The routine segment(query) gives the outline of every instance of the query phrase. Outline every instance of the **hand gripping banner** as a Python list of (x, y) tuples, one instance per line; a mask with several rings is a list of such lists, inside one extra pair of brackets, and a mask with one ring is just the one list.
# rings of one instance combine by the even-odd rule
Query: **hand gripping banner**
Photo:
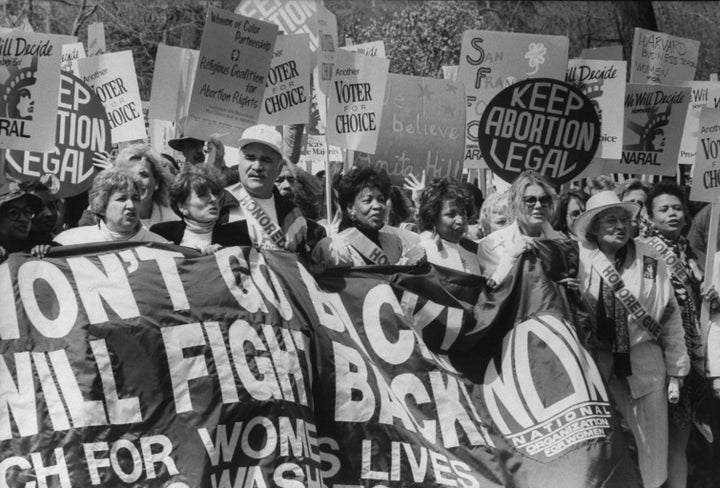
[(577, 334), (556, 286), (537, 263), (548, 261), (531, 254), (519, 260), (514, 276), (493, 293), (484, 290), (481, 278), (430, 267), (374, 267), (332, 272), (315, 279), (290, 253), (238, 248), (224, 248), (213, 256), (199, 256), (177, 246), (106, 244), (57, 248), (43, 260), (15, 253), (0, 269), (0, 487), (312, 487), (426, 487), (546, 486), (559, 480), (570, 487), (639, 485), (609, 400), (594, 365)]

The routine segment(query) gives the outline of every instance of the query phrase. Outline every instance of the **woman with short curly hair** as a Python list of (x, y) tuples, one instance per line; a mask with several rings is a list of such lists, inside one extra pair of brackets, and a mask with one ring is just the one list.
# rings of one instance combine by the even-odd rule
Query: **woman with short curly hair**
[(67, 230), (55, 237), (54, 242), (61, 245), (79, 244), (97, 242), (124, 241), (143, 241), (168, 242), (163, 238), (147, 230), (139, 220), (138, 205), (140, 201), (141, 183), (129, 171), (116, 167), (112, 167), (99, 173), (95, 178), (89, 194), (89, 210), (94, 216), (96, 224), (91, 226), (82, 226)]
[(466, 237), (468, 201), (471, 197), (457, 184), (446, 178), (435, 180), (423, 190), (419, 200), (418, 222), (423, 238), (420, 245), (425, 249), (428, 261), (434, 264), (473, 274), (481, 274), (480, 263), (477, 254), (478, 245)]
[(327, 237), (320, 241), (313, 251), (312, 258), (314, 262), (328, 267), (369, 265), (376, 264), (399, 264), (403, 255), (403, 243), (397, 235), (384, 229), (386, 223), (388, 210), (388, 201), (391, 185), (387, 175), (370, 167), (354, 167), (342, 177), (337, 186), (339, 203), (342, 215), (337, 234)]

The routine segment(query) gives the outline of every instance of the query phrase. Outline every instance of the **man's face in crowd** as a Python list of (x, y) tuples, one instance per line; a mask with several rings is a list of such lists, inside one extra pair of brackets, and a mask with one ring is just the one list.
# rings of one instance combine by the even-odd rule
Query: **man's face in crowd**
[(250, 195), (260, 198), (269, 198), (272, 194), (272, 189), (280, 171), (281, 155), (265, 144), (255, 143), (250, 143), (241, 148), (241, 152), (239, 166), (239, 174), (241, 182)]

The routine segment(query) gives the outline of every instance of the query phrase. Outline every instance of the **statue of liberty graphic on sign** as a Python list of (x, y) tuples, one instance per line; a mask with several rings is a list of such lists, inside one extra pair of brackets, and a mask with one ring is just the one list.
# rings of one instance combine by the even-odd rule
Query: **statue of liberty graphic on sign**
[(662, 106), (654, 106), (648, 109), (648, 120), (643, 126), (633, 121), (628, 121), (627, 125), (629, 129), (640, 136), (638, 144), (624, 145), (623, 150), (628, 151), (664, 152), (666, 140), (665, 127), (668, 125), (671, 112), (671, 104), (667, 104), (665, 110), (661, 109)]
[(36, 82), (37, 58), (34, 57), (30, 67), (19, 69), (8, 68), (9, 76), (2, 89), (2, 99), (4, 110), (3, 116), (14, 119), (29, 120), (33, 119), (35, 100), (34, 102), (33, 92)]

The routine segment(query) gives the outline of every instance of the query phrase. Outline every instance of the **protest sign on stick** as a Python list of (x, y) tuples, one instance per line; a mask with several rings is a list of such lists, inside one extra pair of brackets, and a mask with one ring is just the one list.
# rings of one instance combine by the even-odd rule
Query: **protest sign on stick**
[(332, 79), (328, 110), (327, 142), (345, 148), (374, 154), (378, 138), (389, 66), (389, 59), (367, 56), (346, 51), (337, 51), (335, 65), (332, 71)]
[(413, 173), (418, 179), (424, 170), (428, 182), (440, 177), (447, 177), (459, 181), (463, 167), (465, 112), (464, 88), (461, 83), (431, 78), (391, 74), (388, 78), (377, 146), (374, 155), (359, 152), (354, 154), (354, 165), (369, 165), (386, 171), (394, 185), (402, 187), (405, 177)]
[(65, 44), (62, 47), (61, 70), (66, 71), (70, 71), (77, 75), (77, 60), (85, 58), (86, 56), (84, 45), (80, 42)]
[(524, 170), (533, 170), (544, 176), (557, 185), (570, 181), (582, 172), (596, 155), (600, 139), (600, 124), (597, 112), (589, 99), (579, 90), (573, 86), (557, 80), (541, 78), (521, 81), (503, 90), (488, 104), (479, 123), (480, 148), (484, 158), (491, 170), (504, 180), (510, 183)]
[(567, 36), (554, 36), (473, 30), (463, 32), (457, 80), (464, 84), (467, 99), (465, 167), (486, 167), (479, 148), (478, 123), (488, 102), (504, 88), (516, 82), (530, 78), (548, 77), (560, 80), (564, 79), (567, 67), (569, 40)]
[(57, 125), (55, 146), (52, 151), (40, 153), (12, 150), (7, 152), (6, 168), (9, 174), (19, 180), (34, 180), (46, 173), (54, 174), (60, 182), (59, 196), (68, 197), (82, 193), (91, 187), (95, 173), (92, 159), (96, 152), (110, 152), (112, 148), (111, 130), (105, 109), (97, 93), (79, 78), (70, 72), (63, 72), (61, 76), (59, 99), (57, 103)]
[(706, 106), (716, 108), (720, 105), (720, 83), (708, 81), (687, 81), (683, 82), (676, 82), (677, 86), (691, 87), (690, 101), (687, 108), (687, 113), (682, 136), (678, 160), (679, 164), (691, 165), (695, 162), (696, 150), (698, 139), (698, 130), (702, 108)]
[(133, 57), (132, 50), (117, 52), (92, 56), (77, 61), (79, 74), (85, 83), (94, 89), (105, 107), (112, 131), (112, 143), (118, 143), (128, 141), (145, 139), (147, 135), (142, 114), (142, 106)]
[(635, 84), (670, 84), (674, 81), (691, 81), (695, 78), (700, 42), (636, 27), (634, 31), (630, 69), (630, 75), (629, 82)]
[(690, 100), (690, 88), (676, 87), (663, 85), (627, 84), (626, 88), (622, 158), (618, 164), (609, 163), (608, 167), (613, 173), (647, 175), (675, 175), (683, 130), (687, 113), (687, 106)]
[(579, 89), (583, 92), (597, 110), (601, 125), (600, 148), (598, 152), (598, 157), (620, 159), (622, 152), (623, 122), (623, 102), (625, 93), (626, 77), (626, 63), (622, 61), (613, 61), (573, 59), (568, 61), (568, 68), (565, 81)]
[(149, 118), (153, 119), (171, 121), (176, 122), (186, 117), (198, 61), (199, 51), (171, 46), (160, 43), (156, 55), (151, 89)]
[(58, 93), (60, 85), (60, 63), (62, 52), (62, 45), (67, 42), (67, 37), (63, 37), (28, 32), (14, 31), (0, 37), (0, 63), (4, 68), (0, 77), (0, 88), (2, 92), (0, 99), (0, 148), (45, 152), (53, 149), (57, 114)]
[(272, 61), (267, 76), (267, 80), (259, 123), (273, 125), (306, 124), (309, 120), (310, 102), (311, 96), (310, 89), (310, 76), (311, 72), (310, 53), (307, 34), (277, 36)]
[(317, 12), (317, 22), (319, 46), (317, 53), (317, 62), (314, 66), (313, 71), (313, 80), (318, 112), (321, 120), (322, 126), (328, 126), (327, 110), (328, 98), (331, 93), (331, 80), (333, 76), (333, 66), (335, 62), (337, 46), (338, 46), (338, 33), (336, 16), (328, 9), (319, 4)]
[[(308, 34), (313, 58), (319, 46), (317, 23), (317, 10), (320, 2), (313, 0), (293, 0), (273, 1), (269, 2), (265, 0), (241, 0), (235, 10), (236, 14), (258, 19), (278, 25), (282, 34)], [(316, 60), (312, 59), (313, 67)]]
[(385, 46), (384, 41), (376, 41), (358, 44), (347, 45), (340, 48), (344, 50), (370, 56), (382, 57), (386, 57), (385, 50)]
[(224, 144), (235, 143), (244, 129), (257, 123), (260, 114), (267, 77), (271, 62), (278, 29), (276, 25), (212, 7), (208, 11), (202, 38), (198, 65), (192, 92), (184, 136), (206, 140), (215, 134)]
[(101, 21), (88, 25), (88, 56), (94, 56), (106, 53), (107, 52), (105, 38), (104, 25)]

